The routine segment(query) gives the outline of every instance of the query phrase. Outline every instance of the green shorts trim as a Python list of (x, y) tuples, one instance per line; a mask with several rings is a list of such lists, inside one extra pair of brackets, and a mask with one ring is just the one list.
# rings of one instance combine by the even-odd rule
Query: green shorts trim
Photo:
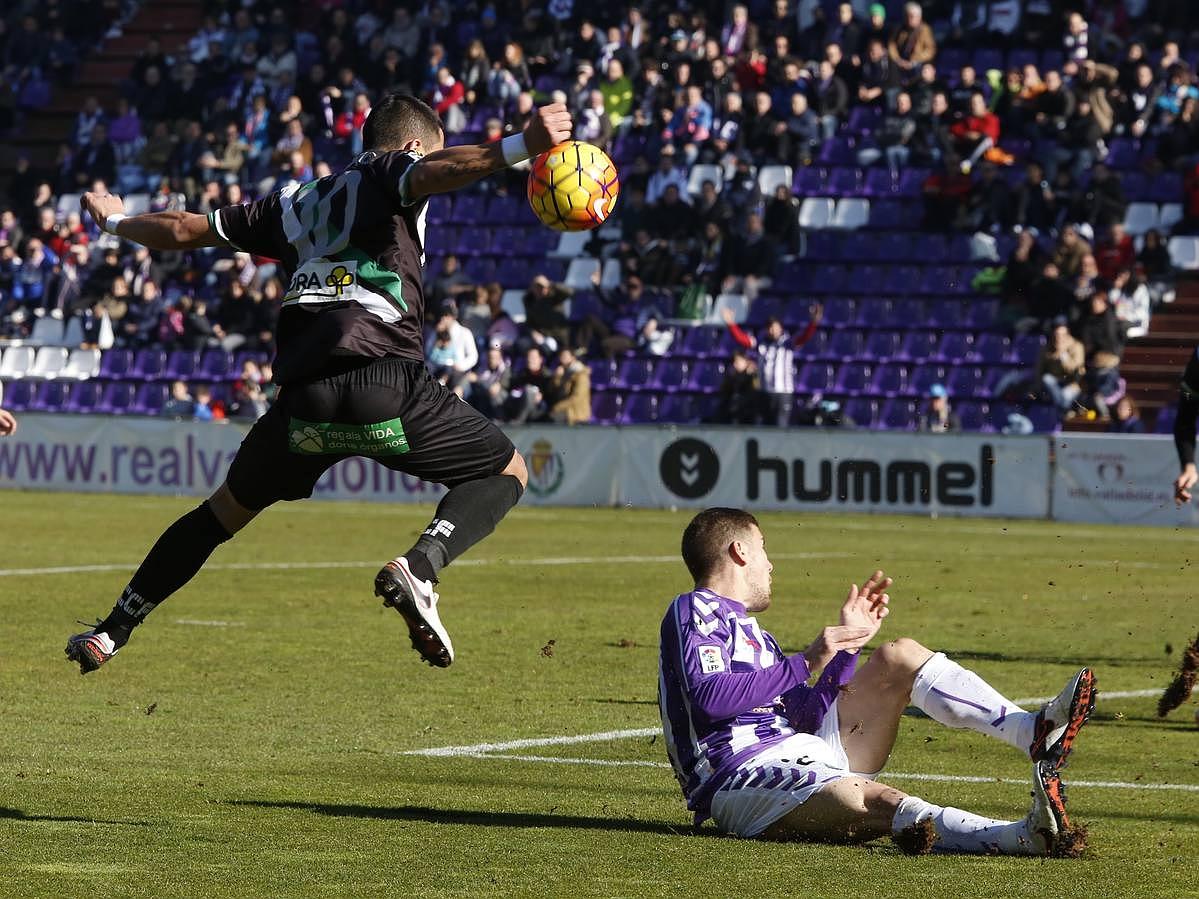
[(332, 422), (309, 422), (292, 416), (288, 426), (290, 452), (305, 455), (348, 454), (370, 456), (388, 456), (405, 454), (411, 450), (399, 418), (372, 424), (347, 424)]

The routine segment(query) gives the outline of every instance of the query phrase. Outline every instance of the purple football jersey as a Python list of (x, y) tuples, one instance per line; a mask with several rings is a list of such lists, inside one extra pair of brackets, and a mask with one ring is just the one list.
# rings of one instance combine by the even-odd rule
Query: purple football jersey
[(711, 797), (744, 761), (796, 733), (815, 733), (842, 685), (852, 678), (857, 655), (838, 652), (812, 688), (805, 685), (811, 674), (803, 654), (784, 655), (776, 640), (762, 629), (741, 603), (702, 589), (678, 596), (671, 604), (662, 623), (659, 681), (659, 705), (670, 762), (698, 825), (709, 816)]

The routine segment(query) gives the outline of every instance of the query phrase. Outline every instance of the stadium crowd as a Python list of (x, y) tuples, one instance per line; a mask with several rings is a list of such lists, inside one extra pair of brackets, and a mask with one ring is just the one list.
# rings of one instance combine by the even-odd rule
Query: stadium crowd
[[(999, 296), (998, 316), (979, 330), (1048, 340), (993, 386), (995, 398), (1025, 403), (1040, 396), (1065, 416), (1089, 407), (1105, 417), (1123, 395), (1118, 363), (1127, 337), (1145, 333), (1154, 307), (1172, 296), (1168, 233), (1199, 233), (1199, 23), (1183, 4), (1164, 0), (933, 0), (924, 4), (766, 0), (742, 3), (706, 2), (314, 2), (209, 2), (203, 28), (175, 55), (149, 40), (109, 109), (89, 98), (55, 159), (22, 158), (0, 206), (0, 338), (28, 338), (43, 318), (74, 322), (83, 346), (228, 351), (242, 364), (212, 402), (210, 384), (173, 383), (163, 412), (254, 416), (267, 407), (275, 321), (284, 289), (273, 261), (213, 250), (163, 255), (119, 243), (79, 217), (76, 194), (97, 187), (142, 198), (144, 207), (208, 211), (335, 171), (361, 150), (362, 127), (373, 100), (388, 91), (410, 91), (427, 98), (443, 118), (450, 142), (492, 141), (521, 128), (537, 103), (564, 99), (576, 115), (576, 137), (606, 148), (620, 168), (622, 195), (613, 219), (584, 245), (604, 266), (587, 283), (567, 285), (562, 265), (534, 265), (518, 306), (466, 246), (435, 240), (448, 216), (429, 214), (428, 363), (463, 398), (504, 421), (587, 422), (593, 415), (592, 374), (609, 361), (667, 358), (682, 345), (685, 323), (722, 321), (710, 298), (728, 294), (745, 299), (715, 349), (728, 359), (705, 404), (686, 407), (686, 415), (721, 421), (833, 424), (853, 422), (838, 402), (796, 380), (794, 362), (827, 322), (809, 261), (829, 260), (800, 214), (806, 194), (837, 195), (840, 177), (856, 179), (843, 194), (906, 199), (889, 231), (915, 231), (962, 250), (973, 297)], [(42, 0), (0, 17), (0, 57), (5, 73), (0, 129), (15, 134), (100, 35), (130, 11), (126, 4)], [(1125, 230), (1133, 181), (1139, 190), (1168, 185), (1160, 201), (1181, 205), (1174, 220), (1134, 235)], [(924, 384), (920, 426), (937, 432), (961, 427), (944, 383)], [(520, 203), (524, 173), (514, 169), (484, 185), (490, 202)], [(803, 303), (799, 317), (764, 312), (794, 299)], [(785, 165), (795, 175), (766, 185), (763, 172)]]

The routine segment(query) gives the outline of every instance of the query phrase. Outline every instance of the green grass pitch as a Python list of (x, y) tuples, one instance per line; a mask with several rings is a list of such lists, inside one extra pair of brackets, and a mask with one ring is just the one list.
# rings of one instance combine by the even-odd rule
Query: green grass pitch
[[(886, 840), (864, 847), (766, 844), (693, 833), (659, 739), (649, 734), (570, 744), (537, 744), (463, 758), (409, 754), (413, 750), (655, 727), (657, 626), (667, 601), (689, 586), (676, 551), (686, 512), (522, 508), (442, 578), (443, 614), (459, 655), (452, 669), (431, 671), (410, 651), (400, 618), (371, 596), (372, 577), (380, 562), (407, 547), (428, 519), (431, 508), (333, 503), (289, 504), (269, 512), (214, 555), (213, 566), (157, 611), (113, 663), (83, 679), (63, 660), (62, 646), (79, 619), (104, 614), (159, 530), (194, 503), (187, 499), (2, 493), (4, 559), (0, 576), (0, 896), (199, 896), (777, 896), (1194, 896), (1199, 862), (1199, 739), (1193, 701), (1161, 722), (1152, 695), (1103, 699), (1102, 693), (1160, 690), (1199, 624), (1194, 602), (1196, 536), (1178, 531), (977, 520), (771, 515), (762, 518), (775, 564), (775, 605), (762, 619), (788, 649), (800, 649), (835, 616), (848, 584), (880, 565), (897, 579), (883, 636), (908, 635), (973, 667), (1013, 698), (1052, 694), (1081, 663), (1095, 666), (1102, 699), (1066, 772), (1070, 787), (1071, 815), (1089, 825), (1092, 849), (1080, 861), (901, 855)], [(936, 801), (999, 817), (1024, 814), (1028, 765), (1009, 747), (908, 716), (888, 770), (897, 774), (983, 776), (985, 783), (894, 778), (894, 785)], [(100, 570), (52, 573), (59, 566), (100, 566)]]

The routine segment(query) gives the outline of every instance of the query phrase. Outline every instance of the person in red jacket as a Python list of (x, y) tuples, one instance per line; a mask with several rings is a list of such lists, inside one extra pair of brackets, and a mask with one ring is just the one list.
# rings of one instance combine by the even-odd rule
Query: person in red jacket
[(1108, 235), (1096, 245), (1095, 252), (1096, 260), (1100, 276), (1108, 281), (1115, 281), (1122, 270), (1135, 268), (1136, 250), (1132, 237), (1127, 234), (1122, 223), (1115, 223), (1109, 228)]
[(998, 117), (988, 110), (984, 94), (977, 92), (971, 97), (969, 114), (950, 128), (958, 151), (963, 158), (961, 166), (964, 173), (968, 173), (985, 152), (998, 144), (1000, 135), (1000, 123)]

